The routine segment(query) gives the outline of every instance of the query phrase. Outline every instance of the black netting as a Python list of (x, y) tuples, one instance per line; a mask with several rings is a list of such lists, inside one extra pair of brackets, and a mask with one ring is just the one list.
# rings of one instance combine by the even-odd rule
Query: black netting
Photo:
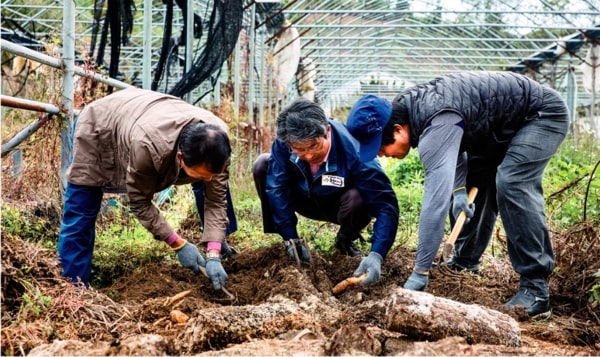
[[(221, 67), (233, 50), (237, 41), (242, 24), (243, 16), (243, 8), (241, 0), (215, 0), (208, 27), (208, 35), (202, 51), (195, 59), (190, 71), (183, 76), (171, 89), (168, 93), (180, 97), (191, 91), (213, 75), (220, 72)], [(217, 75), (211, 84), (214, 86)]]
[[(108, 0), (107, 5), (107, 10), (104, 19), (100, 42), (98, 46), (98, 53), (96, 57), (96, 65), (101, 66), (104, 62), (104, 53), (108, 40), (108, 35), (109, 29), (111, 34), (111, 39), (110, 43), (111, 49), (111, 56), (109, 68), (109, 76), (113, 78), (117, 78), (121, 45), (127, 44), (133, 28), (135, 5), (133, 0)], [(89, 54), (93, 56), (96, 44), (102, 10), (104, 6), (105, 0), (96, 0), (94, 6), (94, 22), (92, 30), (92, 35)]]
[(177, 48), (177, 44), (175, 42), (171, 37), (172, 32), (173, 8), (173, 0), (165, 0), (166, 8), (166, 14), (164, 22), (164, 28), (162, 46), (161, 48), (159, 60), (156, 67), (153, 80), (151, 84), (151, 90), (156, 91), (159, 83), (162, 78), (164, 73), (165, 65), (173, 50)]
[[(166, 7), (166, 13), (164, 23), (164, 30), (159, 60), (155, 69), (153, 81), (151, 84), (151, 90), (157, 91), (160, 81), (165, 79), (165, 85), (164, 92), (168, 91), (168, 72), (169, 64), (174, 61), (178, 62), (178, 56), (179, 46), (183, 46), (187, 31), (187, 21), (183, 22), (183, 28), (179, 37), (172, 37), (172, 27), (174, 11), (174, 3), (182, 10), (182, 17), (187, 20), (187, 2), (184, 0), (162, 0)], [(199, 39), (202, 37), (202, 19), (198, 14), (194, 13), (193, 27), (193, 37)], [(164, 74), (167, 70), (167, 75)]]

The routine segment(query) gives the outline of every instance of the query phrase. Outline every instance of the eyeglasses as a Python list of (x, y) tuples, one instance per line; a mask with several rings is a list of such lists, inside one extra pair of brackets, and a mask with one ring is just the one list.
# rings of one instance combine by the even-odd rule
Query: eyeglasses
[(309, 142), (298, 142), (302, 144), (299, 146), (292, 146), (290, 143), (289, 146), (290, 151), (295, 153), (300, 156), (311, 152), (315, 152), (321, 150), (323, 147), (325, 142), (325, 138), (320, 138), (315, 141)]

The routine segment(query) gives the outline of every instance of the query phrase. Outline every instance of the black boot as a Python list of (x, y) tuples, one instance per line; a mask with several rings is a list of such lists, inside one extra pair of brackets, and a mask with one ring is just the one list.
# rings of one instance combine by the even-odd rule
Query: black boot
[[(363, 256), (363, 254), (354, 244), (351, 239), (346, 237), (342, 232), (338, 232), (335, 239), (335, 248), (342, 254), (347, 255), (352, 257)], [(358, 234), (357, 239), (361, 236)]]
[(514, 297), (504, 305), (507, 308), (513, 308), (516, 306), (523, 306), (523, 307), (529, 316), (533, 316), (540, 315), (543, 317), (549, 317), (551, 314), (551, 310), (549, 300), (549, 296), (537, 296), (532, 292), (526, 288), (521, 288)]

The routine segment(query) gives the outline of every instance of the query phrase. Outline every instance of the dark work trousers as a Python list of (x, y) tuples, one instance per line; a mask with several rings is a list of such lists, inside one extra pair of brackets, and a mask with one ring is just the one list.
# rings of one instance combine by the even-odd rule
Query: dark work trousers
[(63, 214), (57, 247), (59, 259), (63, 270), (62, 275), (69, 278), (75, 283), (79, 280), (87, 287), (90, 279), (95, 238), (95, 222), (101, 206), (103, 193), (100, 187), (94, 187), (84, 186), (67, 183), (64, 199)]
[[(544, 169), (564, 139), (569, 125), (569, 115), (566, 106), (557, 92), (545, 87), (542, 106), (533, 119), (524, 124), (506, 145), (507, 148), (493, 175), (493, 164), (499, 153), (490, 153), (490, 155), (470, 158), (469, 162), (468, 185), (477, 184), (480, 193), (476, 201), (476, 214), (464, 228), (457, 242), (456, 262), (465, 259), (465, 265), (477, 263), (490, 240), (493, 230), (494, 217), (499, 212), (507, 238), (508, 255), (514, 270), (520, 274), (520, 287), (530, 289), (535, 295), (544, 296), (549, 294), (547, 278), (554, 268), (554, 255), (545, 217), (542, 181)], [(482, 177), (476, 178), (479, 173)]]
[[(324, 221), (340, 225), (339, 233), (348, 239), (353, 240), (360, 237), (360, 233), (369, 223), (371, 219), (364, 204), (359, 192), (355, 189), (350, 189), (342, 194), (337, 200), (333, 200), (329, 197), (325, 198), (313, 197), (308, 197), (300, 192), (295, 187), (290, 187), (292, 198), (292, 203), (294, 211), (307, 218), (320, 221)], [(269, 154), (262, 154), (256, 160), (253, 166), (253, 176), (257, 192), (261, 202), (263, 221), (264, 233), (281, 233), (273, 220), (272, 211), (266, 192), (266, 180), (268, 165)], [(281, 237), (285, 239), (297, 237)]]
[[(492, 160), (472, 155), (469, 155), (468, 163), (467, 190), (469, 190), (473, 187), (478, 187), (478, 193), (474, 201), (475, 207), (475, 211), (473, 216), (468, 223), (465, 223), (461, 232), (456, 241), (454, 255), (451, 261), (460, 266), (468, 268), (480, 264), (481, 257), (486, 249), (492, 237), (495, 226), (498, 213), (498, 208), (496, 198), (496, 189), (495, 180), (497, 167), (502, 158)], [(454, 226), (455, 220), (450, 211), (450, 217), (451, 225)]]
[[(191, 184), (193, 192), (195, 197), (196, 205), (199, 216), (201, 228), (203, 231), (204, 227), (204, 197), (205, 181), (198, 181)], [(228, 225), (226, 229), (225, 236), (226, 238), (230, 235), (238, 230), (238, 225), (232, 200), (230, 190), (228, 184), (226, 193), (227, 205), (227, 209)]]

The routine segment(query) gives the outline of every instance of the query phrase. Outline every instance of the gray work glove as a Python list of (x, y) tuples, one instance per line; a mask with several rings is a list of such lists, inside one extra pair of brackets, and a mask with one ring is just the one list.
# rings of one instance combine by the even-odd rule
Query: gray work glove
[(424, 291), (428, 284), (428, 280), (429, 276), (428, 272), (424, 273), (413, 271), (404, 285), (403, 288), (408, 290), (419, 291)]
[(461, 211), (464, 211), (467, 218), (464, 223), (468, 222), (471, 217), (473, 217), (475, 209), (475, 203), (468, 204), (468, 196), (467, 192), (466, 187), (461, 187), (454, 190), (453, 195), (453, 201), (452, 212), (454, 219), (457, 219)]
[(284, 245), (288, 254), (292, 260), (296, 261), (296, 254), (301, 263), (310, 264), (310, 253), (307, 245), (304, 239), (300, 238), (291, 238), (293, 239), (284, 240)]
[(381, 266), (383, 259), (381, 255), (375, 252), (370, 252), (367, 257), (363, 258), (359, 266), (354, 273), (354, 276), (359, 276), (366, 272), (367, 272), (367, 277), (359, 283), (360, 285), (365, 286), (376, 282), (380, 277), (381, 271)]
[(224, 286), (228, 276), (221, 263), (220, 255), (215, 253), (210, 253), (207, 255), (206, 268), (206, 272), (208, 276), (211, 280), (213, 284), (215, 290), (219, 290)]
[(183, 267), (191, 269), (196, 273), (199, 273), (201, 267), (205, 267), (206, 263), (204, 259), (201, 255), (196, 245), (195, 245), (184, 240), (186, 242), (175, 249), (178, 259)]

